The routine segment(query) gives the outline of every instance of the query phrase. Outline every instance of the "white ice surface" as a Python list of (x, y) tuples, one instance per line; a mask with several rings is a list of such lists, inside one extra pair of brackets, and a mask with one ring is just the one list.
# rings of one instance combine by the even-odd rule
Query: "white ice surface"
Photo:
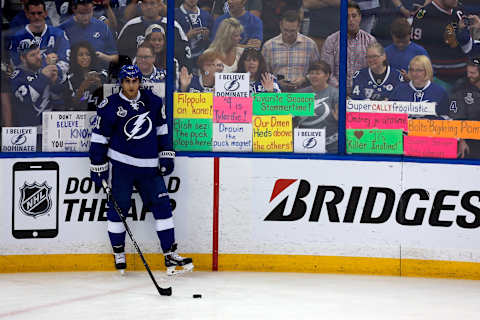
[[(123, 277), (115, 272), (71, 272), (65, 273), (34, 273), (0, 274), (0, 319), (71, 320), (148, 319), (164, 320), (185, 319), (381, 319), (480, 319), (480, 281), (391, 277), (314, 274), (233, 272), (195, 272), (181, 275), (173, 283), (173, 295), (169, 297), (160, 297), (145, 272), (129, 272)], [(164, 273), (154, 272), (160, 285), (166, 285)], [(193, 299), (192, 295), (198, 293), (204, 296), (200, 299)]]

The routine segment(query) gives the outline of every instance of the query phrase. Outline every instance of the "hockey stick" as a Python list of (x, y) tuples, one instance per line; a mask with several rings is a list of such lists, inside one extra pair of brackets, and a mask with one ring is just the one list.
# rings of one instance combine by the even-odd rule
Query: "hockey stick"
[(154, 277), (149, 266), (140, 249), (138, 244), (134, 238), (132, 233), (129, 227), (121, 210), (113, 196), (110, 188), (105, 180), (102, 180), (102, 184), (105, 191), (108, 197), (113, 204), (114, 208), (121, 220), (126, 230), (138, 253), (151, 279), (154, 284), (160, 295), (165, 296), (172, 296), (172, 287), (164, 288), (160, 287)]

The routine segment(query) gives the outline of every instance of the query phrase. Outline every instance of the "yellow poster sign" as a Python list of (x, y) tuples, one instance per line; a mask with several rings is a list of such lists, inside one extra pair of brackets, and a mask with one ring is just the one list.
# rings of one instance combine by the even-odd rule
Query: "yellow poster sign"
[(293, 152), (292, 115), (277, 115), (275, 116), (252, 116), (253, 138), (253, 152)]
[(190, 93), (174, 92), (174, 118), (204, 119), (212, 119), (213, 113), (213, 93)]

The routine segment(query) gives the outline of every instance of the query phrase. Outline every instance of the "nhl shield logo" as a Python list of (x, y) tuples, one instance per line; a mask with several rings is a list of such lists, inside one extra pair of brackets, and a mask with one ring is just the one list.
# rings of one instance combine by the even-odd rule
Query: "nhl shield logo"
[(26, 181), (20, 189), (21, 194), (19, 203), (21, 211), (28, 216), (35, 217), (45, 214), (49, 212), (52, 206), (51, 196), (50, 195), (52, 188), (47, 185), (46, 181), (41, 184), (35, 182), (32, 184), (27, 184)]

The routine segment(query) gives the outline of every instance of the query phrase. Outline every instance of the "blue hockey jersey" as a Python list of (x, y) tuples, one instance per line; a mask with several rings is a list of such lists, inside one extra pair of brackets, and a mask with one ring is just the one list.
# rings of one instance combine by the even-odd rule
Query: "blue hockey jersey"
[(214, 92), (214, 87), (205, 87), (203, 86), (202, 75), (199, 76), (193, 75), (191, 82), (186, 91), (187, 92)]
[(81, 41), (88, 41), (95, 51), (99, 51), (105, 54), (111, 55), (114, 54), (118, 54), (114, 37), (111, 31), (105, 23), (94, 18), (91, 18), (89, 25), (84, 25), (77, 23), (72, 17), (58, 27), (62, 29), (70, 40), (72, 46)]
[(392, 93), (389, 100), (394, 101), (428, 102), (435, 102), (436, 104), (435, 108), (437, 116), (444, 116), (448, 114), (449, 108), (449, 100), (448, 95), (445, 89), (439, 85), (435, 83), (429, 81), (423, 89), (418, 89), (414, 87), (412, 81), (400, 84)]
[[(262, 81), (250, 81), (249, 86), (250, 84), (250, 96), (251, 96), (256, 93), (259, 93), (266, 92), (261, 82)], [(280, 93), (281, 91), (279, 86), (276, 80), (274, 80), (274, 85), (273, 92), (276, 93)]]
[[(175, 19), (181, 26), (186, 35), (191, 29), (200, 28), (208, 28), (210, 31), (213, 26), (213, 18), (208, 12), (197, 7), (198, 11), (195, 13), (187, 12), (182, 3), (180, 7), (175, 9)], [(203, 51), (207, 49), (210, 43), (210, 40), (200, 35), (196, 37), (189, 40), (192, 57), (197, 57), (201, 55)]]
[(379, 101), (388, 99), (393, 91), (399, 84), (403, 82), (403, 78), (399, 71), (395, 70), (389, 66), (387, 66), (385, 77), (381, 83), (377, 83), (373, 74), (370, 68), (364, 68), (354, 74), (351, 98), (355, 100), (372, 100)]
[[(59, 61), (63, 61), (68, 66), (70, 50), (70, 43), (63, 30), (47, 25), (46, 27), (40, 36), (35, 36), (30, 30), (28, 25), (19, 30), (12, 36), (9, 47), (10, 55), (12, 61), (15, 66), (21, 65), (20, 55), (19, 53), (22, 49), (30, 47), (33, 42), (38, 45), (43, 56), (52, 53), (56, 53)], [(64, 71), (68, 72), (68, 67), (65, 67)]]
[(158, 167), (158, 152), (165, 150), (173, 150), (165, 114), (161, 98), (155, 95), (149, 90), (140, 89), (137, 99), (130, 100), (121, 93), (114, 94), (105, 99), (98, 105), (97, 114), (97, 122), (92, 134), (90, 152), (90, 157), (92, 164), (103, 164), (109, 159), (113, 162), (117, 162), (137, 167)]
[(17, 68), (10, 76), (11, 90), (12, 88), (14, 98), (12, 102), (13, 108), (13, 125), (18, 126), (36, 126), (42, 124), (42, 112), (51, 110), (50, 80), (40, 72), (35, 72), (22, 68)]

